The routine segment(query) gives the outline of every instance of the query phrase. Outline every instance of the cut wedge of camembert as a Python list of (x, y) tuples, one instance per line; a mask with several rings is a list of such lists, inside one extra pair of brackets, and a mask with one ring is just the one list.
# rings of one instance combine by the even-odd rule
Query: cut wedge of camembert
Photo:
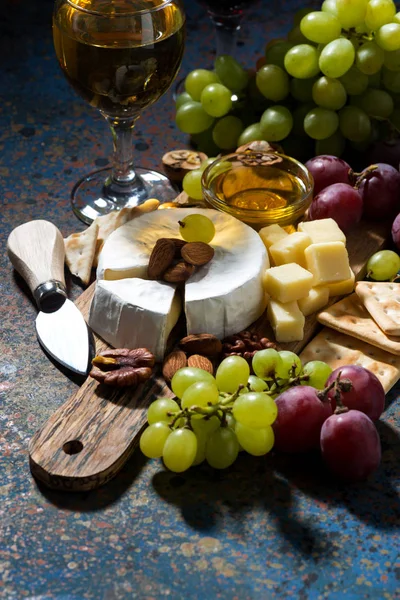
[(183, 307), (186, 315), (188, 333), (212, 333), (221, 339), (247, 327), (263, 313), (266, 305), (266, 299), (262, 281), (264, 273), (269, 264), (267, 253), (261, 238), (253, 229), (231, 216), (211, 209), (184, 209), (161, 210), (141, 216), (114, 231), (106, 242), (99, 258), (96, 290), (89, 317), (89, 326), (114, 347), (132, 347), (144, 346), (156, 354), (157, 359), (161, 360), (165, 351), (168, 336), (178, 317), (179, 305), (178, 293), (171, 284), (146, 280), (149, 257), (158, 238), (181, 238), (179, 231), (179, 221), (189, 214), (202, 214), (210, 218), (215, 225), (216, 233), (210, 244), (216, 252), (212, 261), (199, 269), (185, 284)]

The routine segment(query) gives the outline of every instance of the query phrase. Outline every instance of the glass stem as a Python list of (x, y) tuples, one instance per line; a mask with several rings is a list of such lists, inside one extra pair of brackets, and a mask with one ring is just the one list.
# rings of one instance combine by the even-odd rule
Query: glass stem
[(112, 182), (121, 187), (131, 185), (136, 176), (133, 166), (133, 139), (134, 129), (137, 117), (126, 119), (115, 119), (111, 117), (106, 117), (112, 132), (114, 153), (113, 154), (113, 163)]
[(236, 42), (241, 25), (242, 17), (241, 15), (227, 16), (219, 16), (213, 13), (209, 13), (211, 19), (214, 25), (216, 34), (216, 55), (217, 57), (223, 54), (234, 56), (236, 48)]

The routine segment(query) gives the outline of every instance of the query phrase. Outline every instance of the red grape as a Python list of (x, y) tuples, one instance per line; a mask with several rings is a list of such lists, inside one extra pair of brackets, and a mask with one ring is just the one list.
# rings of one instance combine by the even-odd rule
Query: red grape
[(359, 481), (366, 478), (379, 467), (381, 456), (381, 447), (378, 433), (373, 423), (368, 416), (357, 410), (349, 410), (348, 412), (332, 415), (323, 423), (321, 431), (321, 446), (322, 456), (332, 472), (341, 479), (352, 481)]
[(314, 177), (314, 196), (318, 194), (323, 189), (335, 183), (345, 183), (350, 184), (349, 174), (352, 172), (351, 167), (343, 160), (334, 156), (328, 155), (321, 155), (313, 158), (306, 162), (305, 165)]
[(323, 402), (318, 398), (318, 390), (310, 386), (295, 386), (282, 393), (276, 400), (278, 408), (278, 414), (277, 418), (272, 426), (275, 434), (275, 448), (284, 452), (305, 452), (319, 447), (321, 426), (326, 419), (332, 414), (332, 409), (329, 401)]
[(360, 178), (362, 182), (357, 186), (363, 202), (364, 208), (364, 215), (367, 219), (378, 220), (392, 219), (399, 209), (400, 187), (400, 172), (391, 166), (383, 163), (376, 163), (376, 169), (368, 171), (364, 171)]
[[(352, 389), (347, 392), (342, 391), (341, 396), (341, 402), (350, 409), (354, 409), (364, 413), (372, 420), (378, 420), (383, 411), (385, 404), (385, 392), (383, 387), (378, 378), (370, 371), (360, 366), (350, 365), (338, 368), (331, 373), (326, 384), (328, 386), (335, 381), (339, 373), (341, 373), (340, 380), (347, 379), (351, 381), (352, 385)], [(331, 401), (332, 409), (335, 410), (336, 404), (334, 397), (334, 390), (331, 390), (328, 395)]]
[(400, 250), (400, 212), (395, 219), (393, 223), (391, 232), (393, 241), (397, 248)]
[(342, 183), (336, 183), (325, 188), (313, 199), (309, 211), (309, 219), (312, 220), (328, 218), (333, 218), (342, 230), (345, 233), (360, 222), (363, 210), (363, 204), (362, 199), (358, 191), (348, 184)]

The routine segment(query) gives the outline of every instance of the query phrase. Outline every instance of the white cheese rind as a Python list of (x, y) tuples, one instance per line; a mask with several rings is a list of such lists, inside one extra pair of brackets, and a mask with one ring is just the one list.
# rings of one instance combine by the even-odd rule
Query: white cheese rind
[(113, 347), (120, 348), (131, 348), (146, 347), (153, 353), (158, 361), (163, 360), (169, 334), (178, 320), (181, 309), (181, 300), (174, 287), (166, 283), (135, 278), (114, 281), (101, 280), (97, 282), (89, 316), (89, 327)]

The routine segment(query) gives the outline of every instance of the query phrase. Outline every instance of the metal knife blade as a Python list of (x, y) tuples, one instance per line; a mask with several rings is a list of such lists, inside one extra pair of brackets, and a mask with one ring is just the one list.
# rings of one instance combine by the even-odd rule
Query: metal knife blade
[(64, 366), (79, 374), (86, 374), (89, 366), (89, 332), (82, 315), (75, 305), (67, 299), (67, 295), (64, 277), (64, 261), (65, 253), (63, 237), (60, 232), (52, 223), (42, 220), (26, 222), (14, 229), (8, 238), (7, 247), (9, 257), (13, 265), (28, 284), (40, 311), (36, 319), (36, 329), (39, 340), (50, 355)]

